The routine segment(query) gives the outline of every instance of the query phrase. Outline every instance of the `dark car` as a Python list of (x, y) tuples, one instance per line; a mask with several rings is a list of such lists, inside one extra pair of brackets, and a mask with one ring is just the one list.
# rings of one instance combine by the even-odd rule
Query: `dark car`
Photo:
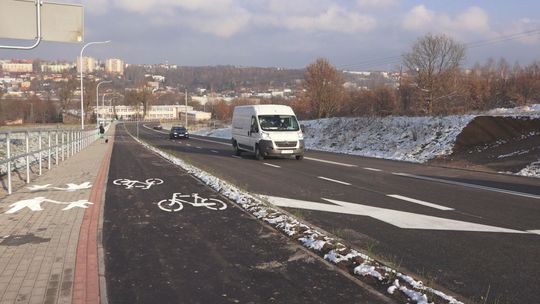
[(163, 129), (162, 125), (155, 125), (153, 128), (153, 129), (158, 130), (162, 130)]
[(169, 134), (169, 138), (172, 139), (179, 138), (183, 138), (187, 139), (189, 138), (189, 134), (187, 129), (185, 127), (181, 126), (176, 126), (172, 127), (170, 132)]

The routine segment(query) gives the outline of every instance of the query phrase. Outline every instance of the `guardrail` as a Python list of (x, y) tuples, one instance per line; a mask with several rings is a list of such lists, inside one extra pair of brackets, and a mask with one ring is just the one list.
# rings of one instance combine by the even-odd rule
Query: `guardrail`
[(30, 183), (30, 168), (32, 164), (38, 164), (38, 175), (42, 175), (43, 162), (46, 162), (49, 171), (53, 162), (56, 165), (77, 153), (88, 146), (99, 137), (99, 132), (97, 128), (93, 128), (89, 130), (71, 129), (46, 129), (24, 130), (0, 131), (0, 176), (7, 174), (7, 186), (8, 194), (12, 194), (12, 171), (26, 167), (26, 183)]

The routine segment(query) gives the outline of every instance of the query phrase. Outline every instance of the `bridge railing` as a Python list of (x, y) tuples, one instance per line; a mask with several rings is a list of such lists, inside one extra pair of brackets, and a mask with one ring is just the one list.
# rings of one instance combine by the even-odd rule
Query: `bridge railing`
[(37, 174), (41, 175), (45, 164), (47, 171), (51, 169), (53, 165), (58, 166), (60, 162), (65, 160), (84, 149), (100, 137), (98, 128), (92, 127), (91, 129), (85, 130), (73, 128), (39, 129), (13, 130), (0, 131), (0, 178), (7, 175), (7, 190), (8, 194), (12, 194), (12, 176), (14, 171), (19, 170), (26, 170), (26, 183), (30, 183), (31, 179), (31, 167), (36, 164), (38, 165)]

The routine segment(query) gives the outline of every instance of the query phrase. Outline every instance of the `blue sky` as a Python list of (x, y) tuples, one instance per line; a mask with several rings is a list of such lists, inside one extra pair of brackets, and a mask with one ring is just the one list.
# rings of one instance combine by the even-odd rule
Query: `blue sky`
[[(428, 32), (447, 34), (464, 43), (480, 41), (497, 41), (510, 35), (538, 29), (534, 35), (523, 35), (511, 40), (468, 49), (466, 64), (483, 63), (489, 58), (506, 58), (508, 62), (526, 64), (540, 59), (540, 1), (527, 0), (519, 1), (487, 0), (475, 1), (453, 0), (412, 1), (402, 0), (112, 0), (71, 1), (60, 0), (85, 5), (85, 42), (112, 39), (112, 44), (88, 47), (86, 54), (100, 58), (119, 57), (130, 63), (170, 63), (193, 66), (227, 64), (249, 66), (303, 67), (319, 57), (326, 57), (337, 67), (358, 70), (392, 69), (399, 65), (399, 56), (408, 50), (416, 39)], [(82, 46), (56, 43), (44, 43), (31, 52), (0, 50), (0, 58), (75, 59)]]

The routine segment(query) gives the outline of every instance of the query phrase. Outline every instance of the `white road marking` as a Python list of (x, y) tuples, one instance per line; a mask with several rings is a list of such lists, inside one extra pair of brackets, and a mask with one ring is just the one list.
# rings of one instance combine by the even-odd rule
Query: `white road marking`
[(215, 143), (228, 146), (232, 147), (232, 144), (230, 143), (226, 143), (210, 140), (198, 138), (190, 137), (192, 139), (202, 141), (208, 142)]
[(352, 185), (349, 183), (333, 179), (320, 176), (317, 177), (320, 179), (321, 179), (337, 183), (345, 185)]
[(197, 146), (196, 149), (202, 149), (202, 148)]
[(218, 151), (214, 150), (209, 150), (214, 153), (220, 153)]
[(304, 157), (304, 159), (320, 162), (337, 165), (348, 167), (357, 167), (357, 165), (355, 165), (343, 163), (331, 161), (320, 159), (308, 157)]
[(48, 199), (44, 197), (35, 197), (35, 198), (18, 201), (10, 205), (9, 204), (10, 209), (4, 213), (8, 214), (12, 214), (26, 208), (30, 209), (32, 211), (42, 211), (41, 203), (46, 202), (63, 205), (68, 205), (61, 210), (64, 211), (72, 209), (76, 207), (81, 208), (87, 208), (91, 205), (93, 205), (93, 203), (86, 200), (81, 200), (70, 202), (62, 202)]
[(280, 166), (268, 163), (262, 163), (265, 165), (277, 168), (282, 168)]
[(527, 230), (527, 232), (534, 234), (536, 234), (540, 235), (540, 230)]
[(277, 206), (329, 212), (354, 215), (367, 216), (400, 228), (407, 229), (437, 230), (458, 231), (492, 232), (524, 234), (528, 232), (461, 221), (419, 214), (369, 206), (323, 198), (322, 199), (334, 204), (328, 204), (284, 198), (268, 196), (263, 196), (271, 203)]
[(371, 171), (379, 172), (383, 171), (380, 169), (365, 167), (363, 168), (363, 169)]
[(399, 195), (392, 194), (387, 195), (387, 196), (398, 199), (410, 202), (417, 204), (422, 205), (433, 208), (446, 211), (453, 210), (455, 209), (451, 208), (435, 204), (419, 200), (403, 196)]
[(92, 187), (91, 183), (89, 182), (85, 182), (80, 184), (68, 183), (66, 188), (56, 187), (50, 187), (49, 188), (50, 184), (44, 185), (35, 185), (30, 187), (26, 187), (31, 191), (41, 191), (49, 189), (53, 189), (63, 191), (73, 192), (74, 191), (88, 189)]
[(242, 159), (242, 157), (234, 155), (231, 155), (231, 157), (239, 159)]
[(187, 143), (186, 146), (191, 147), (191, 144)]
[(536, 199), (540, 199), (540, 195), (537, 195), (508, 190), (472, 184), (441, 179), (421, 176), (404, 173), (391, 173), (394, 175), (407, 177), (424, 180), (455, 185), (484, 190), (489, 191), (502, 193), (512, 195), (530, 198)]

